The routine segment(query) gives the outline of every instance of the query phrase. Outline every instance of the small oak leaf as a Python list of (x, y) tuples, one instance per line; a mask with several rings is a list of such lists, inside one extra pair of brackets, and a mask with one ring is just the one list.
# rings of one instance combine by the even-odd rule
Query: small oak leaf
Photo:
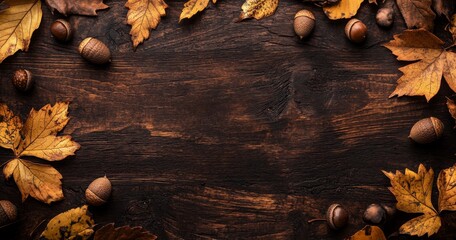
[(112, 223), (104, 226), (97, 231), (94, 236), (94, 240), (154, 240), (158, 237), (152, 234), (141, 227), (132, 227), (126, 226), (114, 228), (114, 223)]
[(242, 11), (239, 18), (240, 21), (250, 18), (254, 18), (258, 20), (273, 15), (278, 6), (279, 0), (246, 0), (244, 4), (242, 6)]
[(362, 229), (355, 233), (355, 234), (348, 238), (345, 239), (347, 240), (386, 240), (386, 238), (381, 228), (380, 228), (376, 226), (368, 226), (370, 225), (366, 226)]
[[(179, 22), (186, 18), (189, 19), (199, 12), (203, 11), (208, 5), (210, 1), (211, 0), (188, 0), (184, 5), (184, 7), (180, 16)], [(215, 5), (216, 1), (217, 0), (213, 0), (212, 1)]]
[(334, 20), (348, 18), (355, 16), (361, 4), (364, 0), (341, 0), (340, 2), (334, 5), (326, 7), (323, 8), (324, 12), (327, 16), (329, 19)]
[(414, 28), (423, 28), (427, 30), (432, 30), (434, 26), (435, 13), (433, 12), (431, 7), (432, 5), (432, 0), (397, 0), (397, 5), (403, 16), (405, 20), (406, 24), (409, 29)]
[(20, 50), (28, 51), (33, 32), (39, 27), (42, 18), (41, 1), (39, 0), (7, 0), (3, 3), (10, 7), (0, 12), (0, 64), (5, 59)]
[(53, 12), (56, 10), (60, 13), (66, 16), (72, 14), (92, 16), (96, 16), (97, 15), (96, 11), (106, 9), (110, 7), (103, 3), (103, 0), (46, 0), (46, 2)]
[(75, 208), (59, 214), (49, 221), (45, 229), (41, 235), (41, 239), (50, 240), (57, 240), (61, 239), (76, 240), (76, 239), (85, 240), (89, 239), (93, 234), (93, 230), (94, 222), (88, 209), (89, 206), (85, 205), (79, 208)]
[(155, 29), (158, 25), (162, 17), (166, 16), (166, 8), (169, 6), (162, 0), (128, 0), (125, 5), (129, 10), (127, 14), (127, 23), (132, 26), (130, 33), (134, 48), (135, 48), (150, 37), (150, 30)]
[(399, 68), (403, 75), (398, 81), (398, 85), (390, 97), (396, 96), (400, 97), (405, 95), (410, 96), (425, 96), (428, 101), (437, 94), (440, 87), (442, 75), (453, 91), (456, 91), (456, 70), (454, 67), (456, 63), (456, 54), (450, 51), (446, 51), (443, 47), (444, 42), (428, 31), (423, 29), (417, 30), (406, 30), (402, 33), (394, 36), (394, 39), (384, 45), (387, 48), (391, 50), (394, 55), (396, 55), (398, 60), (403, 61), (417, 61), (406, 66)]
[(4, 175), (8, 180), (12, 175), (22, 195), (22, 201), (24, 201), (29, 195), (38, 200), (49, 204), (52, 202), (61, 200), (64, 198), (61, 186), (62, 175), (54, 168), (48, 165), (37, 164), (35, 163), (20, 159), (13, 159), (6, 164), (3, 170)]
[(452, 167), (447, 169), (442, 170), (439, 174), (437, 184), (439, 192), (439, 210), (442, 211), (446, 210), (451, 211), (456, 211), (456, 164)]

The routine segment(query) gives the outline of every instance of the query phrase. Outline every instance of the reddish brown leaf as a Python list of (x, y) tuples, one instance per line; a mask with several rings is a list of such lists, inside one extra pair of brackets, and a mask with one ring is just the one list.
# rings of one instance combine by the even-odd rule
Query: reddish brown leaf
[(82, 15), (95, 16), (97, 15), (96, 11), (108, 8), (108, 6), (103, 3), (103, 0), (46, 0), (46, 2), (53, 12), (56, 10), (65, 16), (73, 14)]
[(123, 227), (114, 228), (114, 223), (112, 223), (104, 226), (95, 233), (94, 240), (155, 240), (157, 237), (144, 229), (144, 228), (138, 226), (136, 227), (123, 226)]
[(435, 13), (431, 10), (432, 0), (397, 0), (397, 4), (402, 14), (409, 29), (414, 28), (423, 28), (427, 30), (432, 30), (434, 26)]

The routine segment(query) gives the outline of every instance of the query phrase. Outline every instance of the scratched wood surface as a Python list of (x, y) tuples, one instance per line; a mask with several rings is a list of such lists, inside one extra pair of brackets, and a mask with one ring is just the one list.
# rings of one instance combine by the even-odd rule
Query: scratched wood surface
[[(76, 29), (75, 39), (69, 44), (56, 43), (47, 29), (55, 18), (44, 6), (43, 21), (32, 42), (28, 53), (18, 53), (0, 65), (0, 99), (25, 118), (31, 107), (37, 108), (58, 101), (71, 101), (70, 112), (72, 119), (66, 129), (82, 146), (75, 157), (53, 164), (63, 175), (64, 201), (49, 206), (30, 199), (21, 204), (19, 192), (13, 181), (1, 181), (0, 198), (10, 200), (20, 207), (21, 222), (1, 234), (1, 239), (29, 239), (33, 230), (42, 220), (51, 218), (58, 213), (84, 204), (84, 190), (92, 180), (106, 174), (114, 184), (113, 197), (105, 207), (91, 209), (98, 224), (113, 222), (119, 225), (141, 225), (163, 239), (342, 239), (364, 226), (361, 216), (366, 206), (372, 203), (394, 204), (395, 200), (387, 189), (389, 182), (379, 170), (416, 169), (420, 162), (438, 171), (455, 163), (456, 136), (452, 128), (454, 124), (446, 109), (444, 97), (452, 94), (445, 82), (440, 93), (428, 105), (423, 98), (387, 99), (401, 73), (396, 69), (401, 66), (382, 44), (404, 29), (404, 22), (398, 14), (393, 29), (380, 30), (373, 19), (377, 7), (363, 4), (358, 15), (369, 27), (369, 36), (365, 44), (356, 46), (346, 40), (342, 31), (346, 20), (332, 21), (327, 19), (319, 8), (296, 1), (282, 1), (275, 15), (260, 21), (253, 20), (235, 24), (243, 0), (221, 1), (194, 19), (181, 24), (177, 23), (183, 1), (170, 1), (168, 14), (148, 41), (133, 52), (125, 19), (124, 0), (106, 0), (111, 9), (102, 12), (95, 18), (73, 16), (69, 19)], [(443, 140), (430, 146), (418, 146), (406, 139), (410, 128), (417, 120), (430, 116), (440, 117), (446, 126)], [(112, 50), (113, 61), (108, 67), (98, 67), (87, 63), (77, 53), (77, 44), (87, 36), (94, 36), (106, 42)], [(346, 205), (352, 216), (349, 227), (339, 232), (330, 231), (324, 223), (307, 224), (307, 220), (324, 216), (327, 206), (336, 202)], [(316, 29), (310, 39), (300, 42), (291, 29), (294, 12), (305, 7), (313, 11), (317, 19)], [(37, 84), (30, 94), (17, 93), (10, 83), (12, 71), (25, 67), (34, 73)], [(442, 229), (435, 239), (455, 239), (454, 216), (447, 213)], [(413, 215), (400, 213), (385, 230), (389, 235)], [(8, 151), (0, 150), (0, 159), (3, 163), (11, 157)], [(444, 28), (445, 22), (439, 21), (437, 28)]]

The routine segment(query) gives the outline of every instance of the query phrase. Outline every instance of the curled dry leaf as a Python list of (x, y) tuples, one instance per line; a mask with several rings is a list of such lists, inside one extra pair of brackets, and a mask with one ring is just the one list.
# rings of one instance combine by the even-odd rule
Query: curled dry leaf
[(25, 156), (34, 156), (49, 161), (59, 161), (75, 153), (81, 146), (72, 140), (70, 136), (57, 136), (58, 132), (62, 130), (69, 121), (68, 114), (68, 103), (61, 102), (52, 106), (48, 104), (39, 110), (32, 109), (25, 124), (4, 104), (0, 104), (0, 146), (5, 148), (12, 149), (15, 154), (15, 158), (7, 163), (3, 170), (5, 177), (9, 178), (13, 177), (21, 193), (23, 202), (29, 195), (42, 202), (49, 203), (63, 199), (63, 194), (61, 186), (61, 182), (62, 176), (57, 170), (48, 165), (37, 164), (32, 162), (20, 159)]
[(132, 26), (130, 33), (134, 48), (149, 38), (151, 29), (155, 29), (158, 25), (162, 17), (166, 16), (166, 11), (165, 9), (169, 6), (162, 0), (128, 0), (125, 5), (129, 10), (127, 14), (127, 23)]
[(94, 222), (88, 209), (87, 205), (77, 208), (72, 209), (57, 215), (47, 224), (46, 228), (41, 235), (40, 239), (52, 240), (69, 239), (67, 240), (78, 239), (85, 240), (90, 238), (93, 234), (93, 230)]
[(400, 11), (405, 20), (406, 24), (409, 29), (414, 28), (423, 28), (427, 30), (433, 30), (434, 24), (435, 14), (431, 8), (432, 4), (432, 0), (396, 0), (397, 4)]
[(398, 69), (404, 74), (398, 80), (398, 85), (390, 97), (399, 96), (425, 96), (428, 101), (437, 94), (440, 87), (442, 76), (443, 76), (453, 91), (456, 91), (456, 70), (454, 67), (456, 63), (456, 54), (443, 48), (444, 42), (429, 31), (422, 29), (416, 30), (406, 30), (402, 33), (394, 36), (394, 39), (384, 45), (386, 47), (391, 50), (394, 55), (396, 55), (398, 60), (403, 61), (417, 61)]
[[(193, 16), (199, 12), (203, 11), (208, 5), (210, 1), (211, 0), (188, 0), (184, 5), (184, 7), (180, 16), (179, 22), (186, 18), (189, 19)], [(215, 4), (217, 0), (212, 0), (213, 4)]]
[(2, 3), (10, 6), (5, 10), (0, 12), (0, 64), (5, 59), (20, 50), (27, 51), (30, 43), (33, 32), (39, 27), (42, 17), (41, 3), (40, 0), (7, 0)]
[[(450, 113), (454, 120), (455, 119), (456, 121), (456, 104), (452, 99), (448, 98), (447, 99), (447, 106)], [(455, 127), (456, 129), (456, 126)]]
[(364, 0), (341, 0), (340, 2), (332, 6), (325, 7), (323, 8), (324, 12), (327, 16), (329, 19), (334, 20), (348, 18), (355, 16), (361, 4)]
[(157, 237), (141, 227), (132, 227), (126, 226), (114, 228), (114, 223), (112, 223), (104, 226), (95, 233), (94, 240), (155, 240)]
[(355, 233), (355, 234), (348, 238), (345, 239), (347, 240), (386, 240), (386, 238), (383, 232), (380, 227), (374, 226), (368, 226), (370, 225), (366, 226), (362, 229)]
[(239, 18), (240, 21), (250, 18), (254, 18), (258, 20), (269, 16), (273, 15), (278, 6), (279, 0), (246, 0), (244, 4), (242, 6), (242, 11)]
[(66, 16), (73, 14), (82, 15), (93, 16), (97, 15), (96, 11), (106, 9), (109, 7), (103, 3), (103, 0), (46, 0), (47, 5), (50, 7), (51, 11), (55, 11), (56, 10), (60, 13)]

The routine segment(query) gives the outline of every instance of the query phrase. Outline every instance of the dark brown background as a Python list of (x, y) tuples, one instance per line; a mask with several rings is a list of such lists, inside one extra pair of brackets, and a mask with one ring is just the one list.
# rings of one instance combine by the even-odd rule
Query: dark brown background
[[(347, 20), (329, 21), (320, 8), (294, 1), (282, 1), (275, 15), (260, 21), (252, 20), (235, 24), (243, 0), (222, 1), (194, 19), (179, 25), (178, 20), (184, 1), (169, 1), (169, 12), (148, 40), (134, 52), (125, 18), (124, 0), (105, 1), (111, 8), (95, 18), (74, 16), (70, 18), (76, 30), (75, 40), (68, 44), (57, 43), (51, 36), (48, 29), (55, 17), (44, 5), (42, 27), (35, 33), (28, 53), (20, 52), (0, 65), (1, 99), (24, 117), (32, 107), (39, 108), (47, 103), (71, 100), (70, 113), (72, 119), (65, 132), (71, 134), (82, 146), (75, 156), (53, 165), (63, 174), (64, 201), (49, 206), (30, 199), (21, 204), (19, 192), (13, 181), (1, 181), (0, 198), (10, 200), (19, 206), (22, 221), (2, 235), (1, 239), (27, 239), (35, 226), (44, 219), (49, 219), (58, 213), (84, 204), (84, 190), (93, 179), (107, 174), (114, 186), (112, 200), (103, 208), (90, 208), (98, 224), (114, 222), (118, 225), (141, 225), (164, 239), (340, 239), (363, 227), (361, 215), (367, 205), (374, 202), (394, 204), (394, 197), (387, 190), (389, 182), (379, 170), (416, 169), (420, 162), (438, 171), (451, 166), (455, 159), (456, 146), (452, 120), (445, 107), (445, 97), (452, 94), (446, 83), (429, 105), (424, 98), (387, 99), (401, 73), (396, 69), (402, 66), (382, 44), (404, 29), (405, 24), (397, 13), (394, 28), (387, 30), (379, 29), (374, 20), (376, 7), (365, 2), (357, 15), (369, 27), (369, 38), (365, 44), (357, 47), (346, 40), (342, 31)], [(430, 116), (440, 117), (446, 126), (443, 139), (432, 146), (418, 146), (406, 139), (410, 128), (417, 120)], [(97, 37), (108, 44), (113, 54), (113, 61), (108, 67), (98, 67), (84, 61), (77, 53), (77, 44), (87, 36)], [(350, 226), (339, 232), (329, 231), (324, 223), (306, 224), (307, 219), (323, 216), (328, 206), (336, 202), (346, 205), (352, 214)], [(304, 7), (313, 11), (317, 19), (316, 29), (308, 41), (299, 41), (292, 31), (292, 20), (295, 12)], [(30, 94), (17, 93), (10, 82), (11, 73), (18, 68), (27, 68), (35, 74), (36, 86)], [(445, 220), (437, 239), (454, 239), (456, 228), (446, 225), (455, 220), (450, 213)], [(389, 235), (413, 215), (401, 213), (385, 231)], [(449, 38), (443, 30), (445, 23), (441, 18), (437, 24), (439, 36)], [(13, 154), (1, 149), (0, 161), (6, 162)]]

